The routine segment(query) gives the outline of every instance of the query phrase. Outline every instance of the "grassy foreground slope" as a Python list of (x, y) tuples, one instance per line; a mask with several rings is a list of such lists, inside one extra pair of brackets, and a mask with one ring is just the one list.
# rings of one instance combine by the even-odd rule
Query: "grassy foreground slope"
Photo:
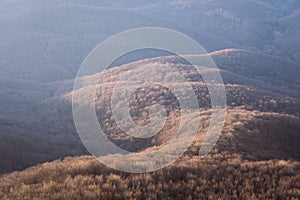
[[(0, 177), (0, 199), (7, 199), (300, 199), (300, 166), (299, 157), (300, 149), (296, 141), (299, 141), (300, 121), (298, 117), (273, 113), (265, 113), (257, 111), (246, 111), (239, 109), (234, 109), (229, 111), (222, 136), (210, 155), (201, 160), (197, 155), (202, 139), (200, 131), (188, 152), (172, 165), (158, 171), (146, 174), (130, 174), (116, 171), (106, 167), (93, 157), (87, 156), (66, 159), (42, 164), (28, 169), (22, 172), (16, 172)], [(204, 120), (202, 127), (206, 127), (207, 121)]]

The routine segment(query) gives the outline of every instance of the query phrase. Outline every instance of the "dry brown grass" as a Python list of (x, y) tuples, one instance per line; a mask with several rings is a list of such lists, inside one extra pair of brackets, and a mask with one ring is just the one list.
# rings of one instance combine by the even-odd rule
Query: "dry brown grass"
[[(300, 164), (297, 160), (298, 156), (282, 145), (291, 145), (282, 140), (278, 140), (277, 136), (285, 134), (286, 126), (290, 126), (290, 133), (299, 133), (299, 118), (287, 115), (267, 113), (262, 113), (258, 111), (245, 111), (237, 109), (229, 111), (224, 132), (217, 145), (208, 157), (201, 159), (197, 156), (203, 137), (200, 132), (193, 145), (185, 155), (172, 165), (158, 171), (146, 174), (131, 174), (115, 171), (104, 166), (92, 157), (87, 156), (74, 158), (68, 158), (63, 161), (56, 161), (40, 165), (21, 172), (17, 172), (3, 176), (0, 180), (0, 199), (7, 199), (300, 199)], [(261, 146), (263, 142), (257, 145), (256, 141), (264, 141), (265, 136), (272, 141), (277, 141), (276, 145), (262, 151)], [(258, 126), (262, 123), (273, 125), (265, 129), (270, 131), (265, 132), (264, 126)], [(279, 160), (273, 156), (281, 156)], [(206, 126), (204, 122), (203, 132)], [(204, 121), (208, 119), (204, 117)]]
[(15, 173), (1, 178), (0, 187), (0, 198), (3, 199), (298, 199), (300, 196), (299, 190), (300, 184), (300, 164), (297, 162), (276, 160), (255, 162), (243, 161), (237, 156), (226, 154), (212, 156), (201, 161), (198, 157), (188, 158), (182, 158), (182, 161), (159, 171), (148, 174), (130, 174), (118, 172), (107, 168), (91, 157), (69, 158), (63, 161), (57, 161), (32, 168), (20, 173)]

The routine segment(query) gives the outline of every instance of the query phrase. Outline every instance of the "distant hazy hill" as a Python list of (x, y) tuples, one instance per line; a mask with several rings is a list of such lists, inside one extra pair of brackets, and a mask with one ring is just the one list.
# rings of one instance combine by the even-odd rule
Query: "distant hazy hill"
[(174, 19), (178, 22), (183, 22), (196, 30), (204, 30), (212, 34), (229, 41), (243, 48), (252, 49), (256, 49), (274, 55), (299, 62), (299, 51), (297, 50), (300, 43), (299, 32), (299, 13), (300, 3), (296, 0), (251, 0), (247, 1), (241, 0), (230, 0), (222, 1), (218, 0), (202, 1), (193, 1), (188, 0), (178, 1), (174, 0), (163, 4), (159, 3), (154, 3), (143, 10), (150, 13), (155, 13), (160, 16), (163, 16), (170, 19)]
[(157, 0), (146, 1), (128, 0), (124, 1), (64, 0), (60, 1), (52, 0), (40, 1), (34, 0), (26, 1), (16, 0), (10, 1), (2, 0), (0, 4), (0, 63), (1, 77), (48, 82), (74, 78), (75, 74), (83, 59), (97, 44), (113, 34), (132, 28), (150, 26), (157, 26), (171, 28), (186, 33), (202, 44), (208, 51), (212, 51), (227, 48), (237, 48), (250, 49), (278, 56), (287, 60), (300, 61), (298, 52), (299, 40), (299, 1), (294, 0), (286, 1), (271, 1), (267, 0), (255, 1), (231, 0), (223, 1), (215, 0), (207, 1), (175, 0), (162, 2)]
[[(0, 37), (2, 38), (0, 42), (0, 61), (1, 77), (20, 79), (33, 80), (45, 82), (74, 78), (77, 71), (82, 61), (93, 48), (102, 41), (112, 35), (132, 28), (152, 26), (171, 28), (191, 34), (195, 32), (180, 23), (179, 24), (171, 19), (165, 19), (159, 16), (143, 12), (138, 9), (124, 7), (121, 2), (102, 1), (97, 3), (93, 1), (89, 2), (83, 1), (67, 1), (69, 0), (57, 1), (47, 0), (42, 2), (38, 1), (28, 1), (26, 2), (17, 0), (15, 1), (2, 1), (0, 4), (0, 26), (1, 30)], [(208, 33), (203, 29), (193, 36), (211, 49), (217, 49), (233, 46), (229, 43)]]

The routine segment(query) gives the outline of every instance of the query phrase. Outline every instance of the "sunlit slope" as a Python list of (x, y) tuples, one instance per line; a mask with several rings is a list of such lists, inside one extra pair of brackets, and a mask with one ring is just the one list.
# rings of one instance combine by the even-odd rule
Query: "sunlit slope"
[[(0, 128), (3, 139), (1, 143), (1, 171), (5, 172), (17, 169), (23, 169), (34, 164), (71, 155), (81, 155), (87, 153), (80, 141), (73, 123), (71, 106), (73, 81), (70, 80), (48, 84), (40, 84), (32, 82), (22, 82), (11, 80), (2, 93), (1, 123)], [(290, 83), (298, 83), (296, 77), (299, 72), (297, 65), (267, 56), (256, 55), (250, 52), (230, 49), (216, 52), (210, 54), (220, 68), (224, 81), (228, 107), (251, 111), (255, 110), (265, 113), (275, 113), (292, 116), (300, 116), (300, 99), (296, 98), (299, 85)], [(110, 106), (110, 97), (113, 87), (118, 81), (122, 74), (140, 65), (148, 64), (160, 67), (170, 67), (182, 74), (190, 85), (194, 88), (201, 111), (210, 110), (210, 97), (206, 86), (201, 77), (194, 68), (180, 58), (171, 56), (143, 60), (112, 68), (107, 70), (97, 86), (96, 107), (98, 120), (110, 138), (115, 143), (128, 150), (141, 151), (156, 145), (162, 145), (172, 137), (168, 125), (158, 136), (144, 140), (129, 137), (120, 130), (114, 121)], [(154, 103), (159, 103), (165, 106), (170, 112), (169, 127), (173, 127), (176, 132), (176, 121), (178, 117), (179, 106), (175, 96), (170, 93), (166, 88), (155, 86), (136, 92), (131, 100), (131, 108), (132, 116), (136, 123), (144, 124), (149, 122), (148, 107)], [(84, 93), (91, 81), (99, 78), (99, 74), (83, 77), (80, 80), (83, 86), (80, 92)], [(18, 102), (17, 107), (10, 104), (12, 100)], [(273, 68), (277, 70), (266, 73)], [(138, 103), (135, 99), (143, 100)], [(204, 73), (211, 73), (207, 69)]]

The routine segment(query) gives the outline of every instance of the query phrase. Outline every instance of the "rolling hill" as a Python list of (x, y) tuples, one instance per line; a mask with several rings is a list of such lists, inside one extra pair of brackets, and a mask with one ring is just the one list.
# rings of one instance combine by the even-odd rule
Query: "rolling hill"
[[(6, 84), (3, 89), (1, 101), (1, 122), (0, 127), (2, 139), (1, 143), (1, 172), (8, 172), (16, 170), (20, 170), (38, 163), (68, 156), (84, 155), (89, 154), (81, 143), (75, 129), (72, 117), (71, 102), (73, 84), (72, 80), (43, 84), (29, 81), (3, 80)], [(299, 84), (290, 84), (299, 74), (299, 67), (293, 63), (279, 60), (274, 57), (259, 55), (247, 51), (231, 49), (209, 53), (220, 67), (224, 80), (229, 109), (238, 109), (242, 111), (255, 111), (265, 113), (277, 113), (281, 115), (300, 117), (300, 105), (298, 95)], [(110, 134), (111, 140), (124, 148), (141, 151), (156, 145), (163, 145), (172, 135), (167, 128), (159, 136), (145, 140), (138, 140), (125, 136), (113, 120), (111, 110), (107, 107), (111, 92), (111, 88), (120, 75), (134, 67), (143, 64), (161, 64), (161, 67), (170, 66), (182, 73), (193, 86), (196, 93), (201, 110), (210, 109), (210, 99), (207, 89), (200, 76), (182, 59), (172, 56), (151, 58), (108, 69), (102, 81), (106, 83), (104, 88), (106, 92), (100, 93), (102, 84), (99, 84), (98, 97), (96, 105), (99, 121)], [(137, 107), (134, 100), (131, 104), (133, 116), (137, 123), (145, 123), (147, 119), (147, 106), (154, 102), (159, 102), (175, 114), (172, 119), (176, 120), (176, 114), (178, 107), (172, 95), (168, 95), (168, 91), (163, 88), (158, 88), (154, 90), (148, 89), (145, 93), (136, 93), (137, 97), (145, 99), (142, 103), (143, 107)], [(98, 78), (98, 74), (81, 78), (82, 86), (87, 86), (92, 79)], [(151, 99), (147, 97), (148, 92), (155, 92)], [(11, 101), (18, 102), (18, 107), (12, 106)], [(273, 69), (277, 69), (271, 73), (265, 73)], [(159, 93), (165, 91), (164, 96)]]

